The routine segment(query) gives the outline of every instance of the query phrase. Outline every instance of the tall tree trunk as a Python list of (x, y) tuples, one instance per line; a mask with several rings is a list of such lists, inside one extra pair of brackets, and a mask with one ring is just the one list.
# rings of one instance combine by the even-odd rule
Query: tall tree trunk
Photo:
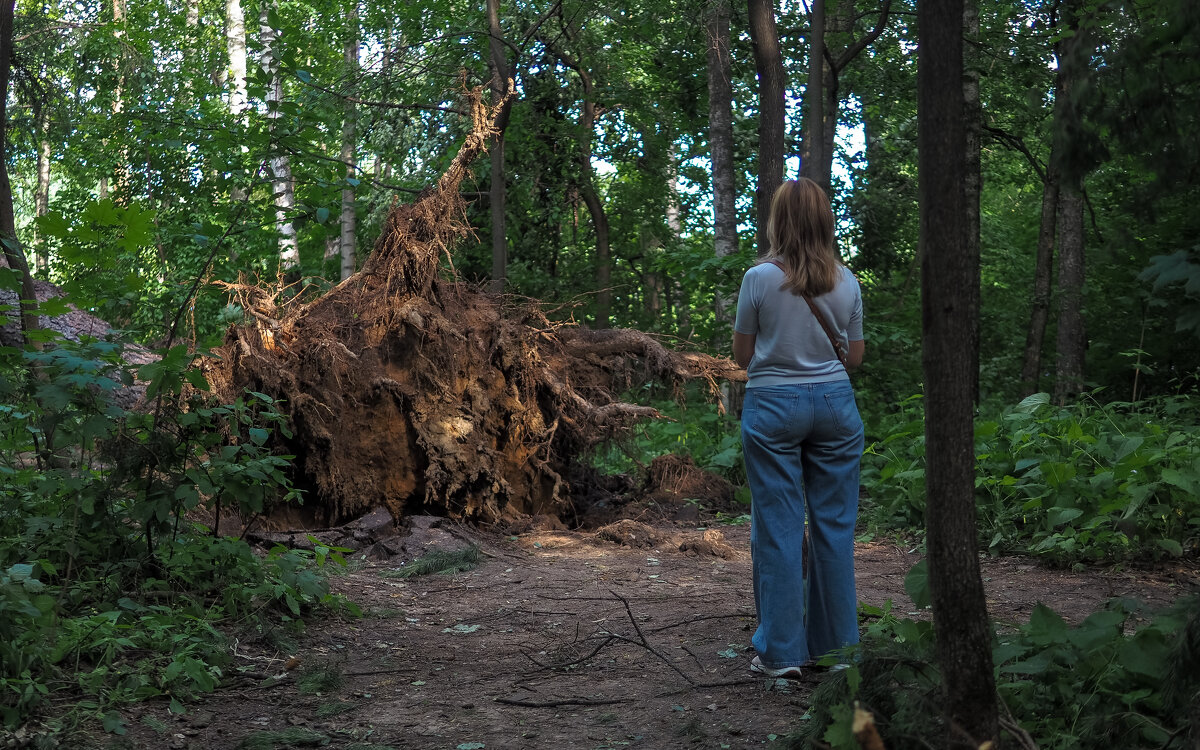
[(1058, 75), (1061, 86), (1056, 86), (1055, 121), (1055, 143), (1060, 171), (1058, 218), (1058, 303), (1054, 400), (1061, 405), (1078, 395), (1084, 387), (1084, 364), (1087, 342), (1082, 310), (1085, 275), (1084, 267), (1083, 170), (1078, 157), (1072, 154), (1071, 134), (1081, 132), (1082, 114), (1075, 98), (1077, 88), (1087, 73), (1087, 64), (1091, 51), (1091, 32), (1080, 27), (1081, 2), (1073, 0), (1063, 5), (1064, 19), (1071, 33), (1058, 42)]
[(492, 270), (489, 288), (494, 293), (502, 293), (506, 280), (508, 253), (507, 249), (506, 208), (505, 148), (504, 137), (511, 110), (511, 99), (505, 100), (511, 75), (499, 20), (499, 0), (487, 0), (487, 9), (489, 28), (489, 64), (492, 78), (491, 85), (493, 101), (506, 101), (497, 118), (496, 125), (497, 133), (492, 139), (489, 151), (490, 161), (490, 209), (492, 252)]
[[(356, 262), (356, 221), (357, 217), (356, 192), (350, 180), (356, 179), (357, 172), (356, 149), (357, 111), (355, 103), (348, 96), (344, 103), (344, 116), (342, 134), (341, 160), (345, 165), (346, 182), (341, 195), (341, 218), (339, 248), (340, 262), (340, 279), (345, 280), (355, 272)], [(353, 91), (353, 82), (357, 81), (359, 65), (359, 27), (358, 0), (351, 0), (351, 7), (347, 20), (349, 31), (344, 47), (345, 75)]]
[[(980, 96), (980, 73), (978, 48), (976, 44), (979, 34), (979, 17), (978, 0), (963, 0), (963, 73), (962, 80), (965, 146), (964, 150), (965, 170), (963, 178), (965, 235), (963, 251), (978, 264), (981, 252), (981, 199), (982, 185), (981, 152), (982, 116)], [(973, 388), (972, 403), (978, 403), (978, 375), (971, 380)], [(974, 281), (978, 287), (978, 272)]]
[[(840, 74), (864, 49), (875, 41), (884, 31), (890, 12), (891, 0), (883, 0), (879, 7), (875, 28), (857, 39), (851, 39), (858, 14), (854, 3), (845, 0), (813, 0), (810, 23), (810, 63), (808, 89), (805, 94), (809, 110), (806, 116), (802, 173), (817, 182), (830, 192), (832, 180), (832, 163), (835, 154), (836, 134), (840, 105)], [(829, 41), (831, 37), (848, 39), (846, 46), (835, 50)]]
[(597, 286), (595, 316), (595, 329), (610, 328), (612, 299), (611, 286), (611, 258), (609, 226), (603, 202), (595, 187), (592, 146), (596, 114), (593, 83), (591, 76), (581, 63), (555, 46), (545, 38), (539, 38), (547, 48), (567, 66), (579, 75), (583, 91), (581, 112), (579, 124), (580, 156), (579, 196), (584, 202), (592, 219), (596, 237), (596, 264)]
[(1055, 403), (1066, 404), (1083, 390), (1086, 333), (1082, 312), (1082, 292), (1085, 278), (1084, 265), (1084, 207), (1080, 185), (1064, 183), (1059, 193), (1058, 222), (1059, 250), (1058, 281), (1058, 307), (1056, 349), (1056, 371), (1054, 397)]
[(785, 137), (785, 89), (783, 65), (772, 0), (748, 0), (749, 22), (758, 79), (759, 95), (758, 174), (755, 194), (757, 251), (760, 258), (769, 251), (769, 243), (767, 232), (771, 201), (776, 190), (783, 180)]
[(1049, 314), (1059, 195), (1057, 168), (1057, 149), (1052, 148), (1044, 181), (1039, 232), (1037, 242), (1033, 291), (1029, 324), (1021, 374), (1021, 394), (1026, 396), (1038, 391), (1042, 362), (1041, 355)]
[(240, 118), (248, 107), (247, 74), (247, 49), (244, 12), (240, 0), (226, 0), (225, 25), (226, 42), (229, 61), (229, 82), (231, 87), (229, 97), (229, 110), (235, 117)]
[(269, 11), (275, 7), (275, 2), (263, 4), (260, 17), (260, 37), (263, 48), (261, 65), (269, 77), (266, 99), (268, 111), (267, 117), (271, 124), (271, 140), (269, 161), (272, 173), (272, 187), (276, 209), (275, 215), (278, 237), (280, 273), (289, 280), (300, 272), (298, 240), (290, 216), (295, 204), (294, 192), (289, 157), (279, 149), (274, 130), (279, 116), (278, 107), (282, 100), (283, 92), (279, 56), (280, 33), (269, 23)]
[[(677, 248), (681, 245), (683, 230), (679, 199), (678, 158), (673, 142), (668, 149), (668, 171), (666, 217), (666, 224), (671, 236), (670, 247)], [(685, 340), (690, 340), (694, 329), (692, 324), (690, 299), (679, 276), (675, 276), (669, 280), (672, 304), (676, 326), (676, 335)], [(659, 285), (663, 283), (660, 276)]]
[[(124, 60), (125, 56), (124, 43), (127, 5), (125, 0), (112, 0), (112, 9), (114, 28), (114, 37), (117, 41), (116, 74), (116, 82), (111, 105), (114, 119), (119, 121), (124, 110), (125, 64)], [(119, 202), (124, 202), (128, 194), (128, 168), (126, 147), (123, 145), (118, 148), (117, 161), (114, 171), (115, 178), (112, 186)], [(101, 200), (109, 197), (110, 187), (108, 177), (101, 177), (99, 191)]]
[[(36, 131), (38, 140), (37, 163), (37, 180), (35, 194), (35, 216), (39, 217), (47, 215), (49, 208), (51, 144), (49, 138), (50, 123), (49, 110), (44, 102), (38, 107)], [(49, 256), (44, 239), (39, 237), (36, 246), (35, 264), (39, 270), (48, 270)]]
[(12, 190), (7, 165), (7, 100), (11, 69), (15, 0), (0, 0), (0, 240), (6, 265), (20, 275), (21, 321), (23, 338), (26, 345), (41, 346), (32, 341), (30, 333), (38, 327), (36, 294), (27, 260), (16, 232)]
[[(707, 38), (707, 79), (709, 95), (709, 138), (713, 188), (714, 234), (714, 248), (717, 259), (736, 254), (738, 248), (735, 173), (733, 143), (733, 116), (732, 70), (730, 52), (730, 15), (729, 0), (710, 0), (708, 7)], [(733, 322), (734, 298), (718, 289), (714, 299), (718, 332), (722, 330)], [(729, 346), (729, 334), (718, 333), (718, 340), (713, 343), (723, 349)]]
[(812, 0), (810, 8), (809, 31), (809, 69), (805, 94), (807, 109), (803, 142), (801, 173), (816, 182), (829, 191), (829, 178), (824, 176), (826, 159), (824, 154), (825, 132), (826, 67), (825, 62), (825, 0)]
[[(240, 0), (226, 0), (225, 13), (225, 26), (226, 46), (229, 60), (228, 81), (230, 87), (229, 98), (229, 111), (239, 126), (245, 128), (245, 113), (248, 108), (247, 48), (244, 12)], [(247, 200), (248, 190), (240, 185), (235, 185), (231, 191), (231, 198), (235, 204)], [(243, 145), (241, 152), (246, 153), (248, 149)]]
[(189, 28), (199, 27), (199, 0), (187, 0), (186, 11), (186, 23)]
[(920, 34), (918, 62), (920, 237), (922, 247), (923, 365), (926, 402), (926, 513), (929, 578), (948, 732), (946, 747), (975, 747), (998, 737), (998, 718), (991, 652), (991, 634), (978, 561), (975, 516), (973, 402), (978, 378), (979, 258), (968, 243), (967, 196), (963, 186), (967, 170), (963, 91), (963, 0), (922, 0), (917, 7)]

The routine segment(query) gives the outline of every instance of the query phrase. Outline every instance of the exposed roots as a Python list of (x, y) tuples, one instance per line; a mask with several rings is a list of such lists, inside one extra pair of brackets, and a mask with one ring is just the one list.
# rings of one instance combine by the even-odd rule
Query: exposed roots
[(446, 173), (413, 204), (395, 206), (365, 268), (315, 301), (277, 308), (272, 294), (251, 292), (243, 285), (228, 285), (251, 312), (252, 323), (231, 329), (218, 360), (208, 363), (208, 376), (219, 396), (234, 397), (246, 387), (282, 400), (291, 417), (294, 437), (283, 447), (296, 455), (301, 485), (314, 489), (323, 524), (336, 524), (384, 504), (396, 517), (416, 513), (441, 515), (492, 523), (524, 515), (569, 516), (568, 468), (590, 447), (639, 419), (658, 415), (654, 409), (618, 401), (615, 392), (652, 379), (677, 386), (687, 379), (701, 378), (715, 388), (717, 380), (745, 378), (730, 361), (667, 350), (650, 335), (635, 331), (592, 331), (551, 323), (534, 303), (501, 305), (502, 299), (439, 277), (440, 262), (454, 242), (469, 233), (459, 188), (472, 160), (486, 148), (495, 113), (472, 91), (473, 129)]

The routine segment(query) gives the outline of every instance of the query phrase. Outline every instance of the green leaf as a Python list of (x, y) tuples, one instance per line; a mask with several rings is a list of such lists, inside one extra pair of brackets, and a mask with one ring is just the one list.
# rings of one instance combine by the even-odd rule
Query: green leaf
[(906, 575), (904, 583), (905, 589), (915, 606), (922, 609), (931, 605), (931, 597), (929, 587), (927, 559), (914, 564)]
[(1173, 556), (1180, 557), (1183, 555), (1183, 549), (1180, 543), (1173, 539), (1160, 538), (1154, 540), (1157, 545)]

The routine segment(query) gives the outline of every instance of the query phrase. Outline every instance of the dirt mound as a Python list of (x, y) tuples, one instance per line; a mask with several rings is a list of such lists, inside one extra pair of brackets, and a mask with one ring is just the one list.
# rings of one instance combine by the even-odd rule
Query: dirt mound
[(653, 408), (620, 402), (613, 393), (651, 378), (676, 385), (689, 378), (702, 378), (715, 387), (717, 380), (744, 377), (732, 363), (698, 354), (668, 351), (649, 335), (635, 331), (592, 331), (550, 321), (536, 304), (489, 295), (442, 275), (440, 263), (456, 240), (469, 233), (458, 186), (492, 133), (492, 111), (472, 92), (473, 128), (447, 172), (413, 204), (394, 206), (378, 243), (363, 269), (314, 302), (277, 306), (277, 293), (244, 284), (225, 285), (256, 322), (231, 329), (218, 359), (206, 363), (208, 378), (219, 398), (234, 398), (248, 388), (281, 400), (292, 421), (292, 434), (280, 447), (297, 457), (298, 481), (316, 495), (312, 522), (333, 526), (382, 504), (395, 516), (438, 515), (485, 523), (509, 522), (523, 516), (576, 517), (566, 476), (573, 463), (592, 446), (640, 419), (658, 415)]

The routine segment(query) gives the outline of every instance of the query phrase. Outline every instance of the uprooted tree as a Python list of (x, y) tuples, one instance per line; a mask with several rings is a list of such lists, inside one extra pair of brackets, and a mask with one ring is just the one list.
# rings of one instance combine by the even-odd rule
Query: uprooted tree
[(459, 185), (493, 133), (493, 114), (477, 92), (469, 92), (473, 125), (461, 149), (439, 181), (410, 204), (394, 205), (365, 267), (313, 302), (277, 304), (277, 292), (245, 284), (225, 285), (248, 313), (249, 323), (231, 329), (217, 359), (205, 366), (216, 395), (232, 399), (248, 388), (280, 400), (292, 419), (292, 436), (284, 447), (296, 456), (297, 480), (313, 489), (306, 504), (317, 522), (336, 524), (383, 504), (396, 516), (430, 512), (484, 523), (527, 515), (571, 516), (570, 475), (587, 449), (640, 419), (659, 416), (653, 408), (619, 401), (616, 393), (650, 379), (674, 386), (697, 377), (714, 387), (718, 379), (745, 379), (734, 363), (700, 354), (667, 350), (649, 334), (630, 330), (591, 330), (552, 321), (536, 304), (484, 293), (443, 273), (441, 261), (455, 241), (469, 233)]

